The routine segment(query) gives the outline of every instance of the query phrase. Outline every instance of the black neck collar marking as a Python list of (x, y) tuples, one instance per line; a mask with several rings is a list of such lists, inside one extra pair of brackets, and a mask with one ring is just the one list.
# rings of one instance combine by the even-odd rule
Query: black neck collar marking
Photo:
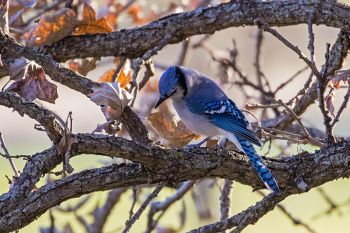
[(183, 72), (180, 68), (181, 67), (175, 66), (176, 70), (176, 72), (179, 82), (179, 86), (181, 86), (183, 88), (184, 92), (184, 98), (187, 94), (187, 92), (188, 90), (185, 76)]

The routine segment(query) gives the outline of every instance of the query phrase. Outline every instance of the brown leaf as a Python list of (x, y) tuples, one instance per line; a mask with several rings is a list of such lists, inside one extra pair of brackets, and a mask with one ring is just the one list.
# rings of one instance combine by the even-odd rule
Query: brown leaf
[(81, 62), (79, 62), (75, 60), (70, 60), (68, 64), (70, 69), (84, 76), (85, 76), (92, 70), (96, 68), (96, 63), (97, 59), (95, 58), (90, 59), (86, 58), (84, 59), (82, 59)]
[(10, 78), (11, 80), (15, 80), (17, 81), (23, 79), (28, 67), (28, 66), (30, 63), (28, 60), (22, 57), (21, 58), (15, 59), (15, 61), (9, 64), (10, 68), (9, 70)]
[(123, 5), (118, 2), (114, 2), (110, 1), (108, 3), (100, 7), (97, 14), (100, 17), (105, 17), (109, 25), (114, 29), (116, 28), (117, 24), (117, 20), (119, 13), (123, 11), (124, 9)]
[(35, 6), (37, 2), (36, 0), (17, 0), (20, 4), (27, 8), (31, 8)]
[(64, 170), (67, 171), (68, 174), (71, 174), (74, 170), (74, 168), (70, 165), (69, 160), (70, 160), (71, 146), (74, 142), (74, 139), (73, 139), (71, 134), (66, 132), (65, 133), (61, 139), (57, 147), (57, 151), (63, 158)]
[(150, 13), (146, 16), (145, 17), (143, 9), (141, 5), (137, 3), (133, 3), (130, 7), (129, 5), (128, 12), (129, 14), (132, 18), (134, 23), (137, 24), (144, 24), (149, 22), (157, 18), (157, 14), (151, 9)]
[(333, 104), (335, 100), (335, 90), (336, 89), (332, 88), (329, 91), (329, 92), (325, 98), (326, 109), (331, 113), (333, 117), (335, 117), (335, 113), (334, 104)]
[(76, 26), (77, 22), (76, 16), (73, 10), (67, 8), (63, 8), (51, 15), (45, 15), (41, 17), (39, 23), (27, 33), (25, 33), (24, 38), (29, 46), (48, 44), (59, 41), (65, 37), (71, 35), (71, 34)]
[(132, 78), (130, 69), (129, 71), (125, 68), (123, 68), (120, 72), (118, 77), (117, 80), (119, 82), (121, 87), (124, 88), (129, 84)]
[(172, 115), (168, 114), (166, 115), (161, 112), (156, 112), (148, 115), (148, 121), (152, 127), (158, 135), (165, 139), (164, 144), (169, 145), (167, 146), (181, 147), (188, 144), (188, 143), (197, 136), (192, 132), (184, 125), (182, 121), (178, 120)]
[(118, 115), (122, 115), (121, 114), (125, 106), (129, 103), (132, 98), (132, 96), (125, 90), (121, 88), (120, 87), (119, 83), (114, 82), (116, 83), (101, 83), (99, 87), (95, 88), (93, 88), (93, 93), (89, 94), (90, 99), (98, 105), (103, 106), (109, 106), (115, 110), (117, 111)]
[(338, 70), (340, 71), (336, 71), (336, 73), (332, 76), (334, 77), (331, 77), (333, 84), (333, 85), (336, 89), (340, 88), (340, 82), (343, 81), (345, 83), (349, 82), (350, 78), (350, 70)]
[(107, 71), (97, 80), (100, 82), (112, 82), (113, 76), (116, 71), (116, 69), (111, 69)]
[(32, 64), (28, 66), (28, 67), (25, 73), (25, 78), (15, 82), (8, 87), (7, 90), (13, 91), (17, 93), (27, 100), (32, 101), (37, 98), (41, 100), (49, 102), (54, 103), (58, 96), (57, 91), (57, 86), (51, 83), (47, 80), (44, 72), (42, 68)]
[[(119, 73), (117, 80), (120, 84), (121, 89), (122, 88), (125, 88), (130, 82), (132, 78), (131, 70), (129, 61), (126, 61), (123, 67)], [(111, 82), (113, 81), (113, 77), (116, 71), (116, 69), (112, 69), (107, 71), (97, 80), (100, 82)], [(120, 60), (116, 59), (115, 64), (116, 62), (116, 66), (118, 66)]]
[(119, 83), (115, 82), (116, 83), (109, 83), (101, 83), (99, 87), (93, 89), (93, 93), (89, 94), (90, 100), (97, 104), (101, 106), (101, 109), (106, 118), (107, 122), (101, 125), (96, 126), (98, 127), (92, 132), (102, 132), (103, 130), (107, 133), (113, 135), (121, 129), (118, 126), (118, 122), (121, 115), (126, 105), (132, 100), (132, 96), (124, 89), (120, 87)]
[(104, 17), (100, 19), (96, 19), (96, 14), (93, 8), (89, 5), (85, 3), (84, 5), (83, 12), (83, 18), (82, 20), (78, 22), (78, 26), (74, 29), (73, 35), (81, 35), (88, 34), (105, 33), (112, 32), (113, 28), (109, 25), (105, 17)]
[(108, 134), (113, 135), (115, 135), (120, 129), (116, 121), (114, 121), (108, 120), (108, 121), (102, 124), (98, 124), (96, 128), (92, 133), (100, 132), (104, 131)]

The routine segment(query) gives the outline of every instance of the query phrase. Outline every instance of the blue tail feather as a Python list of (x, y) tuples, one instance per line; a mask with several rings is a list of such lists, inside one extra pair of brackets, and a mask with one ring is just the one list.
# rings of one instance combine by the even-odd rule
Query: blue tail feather
[(248, 141), (244, 139), (237, 137), (238, 140), (244, 152), (248, 157), (249, 158), (251, 163), (262, 180), (267, 188), (272, 191), (276, 193), (280, 193), (280, 190), (278, 185), (276, 181), (267, 167), (264, 163), (261, 158), (257, 153), (252, 144)]

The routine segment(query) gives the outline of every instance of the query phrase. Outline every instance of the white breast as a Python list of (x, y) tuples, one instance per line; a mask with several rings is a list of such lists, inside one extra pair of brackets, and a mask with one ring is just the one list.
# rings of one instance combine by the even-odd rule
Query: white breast
[(188, 128), (196, 134), (208, 137), (213, 137), (218, 136), (222, 133), (220, 133), (218, 128), (209, 121), (206, 117), (195, 114), (190, 111), (189, 110), (186, 105), (185, 101), (181, 100), (177, 100), (179, 101), (173, 99), (173, 103), (174, 107), (178, 114), (180, 118)]

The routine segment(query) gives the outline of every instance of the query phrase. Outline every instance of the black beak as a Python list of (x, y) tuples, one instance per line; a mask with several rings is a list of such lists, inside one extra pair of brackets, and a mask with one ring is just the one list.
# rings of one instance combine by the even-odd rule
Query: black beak
[(162, 95), (160, 96), (158, 101), (154, 107), (155, 108), (156, 108), (164, 101), (169, 97), (163, 96)]

